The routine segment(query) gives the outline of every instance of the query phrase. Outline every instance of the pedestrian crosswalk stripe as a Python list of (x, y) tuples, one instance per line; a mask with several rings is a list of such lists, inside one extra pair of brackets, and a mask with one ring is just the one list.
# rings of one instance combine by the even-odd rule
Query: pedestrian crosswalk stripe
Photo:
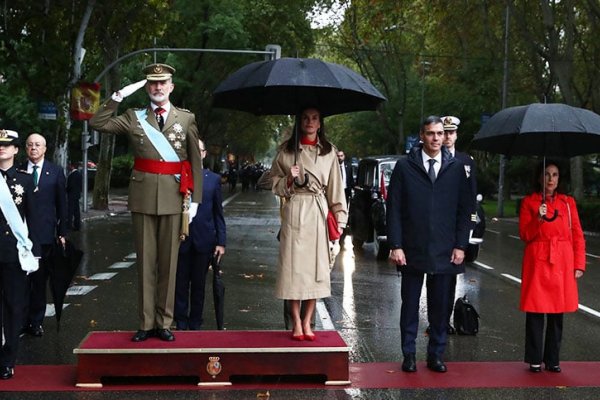
[(124, 258), (126, 259), (135, 259), (137, 258), (136, 253), (131, 253)]
[[(52, 303), (48, 303), (46, 306), (45, 317), (52, 317), (56, 315), (55, 305)], [(67, 303), (65, 305), (64, 303), (62, 308), (63, 310), (71, 304)]]
[(66, 295), (73, 296), (80, 295), (84, 295), (90, 292), (96, 288), (98, 287), (94, 285), (81, 285), (79, 286), (75, 285), (77, 286), (72, 286), (67, 290)]
[(114, 277), (114, 276), (118, 274), (115, 272), (111, 272), (107, 273), (98, 273), (93, 275), (88, 278), (88, 280), (108, 280)]
[(131, 267), (134, 263), (135, 262), (117, 262), (108, 267), (110, 269), (123, 269)]

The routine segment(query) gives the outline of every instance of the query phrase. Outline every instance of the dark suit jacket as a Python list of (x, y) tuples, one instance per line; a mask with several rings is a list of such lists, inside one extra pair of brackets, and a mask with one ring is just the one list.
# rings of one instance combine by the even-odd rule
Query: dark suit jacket
[(347, 159), (343, 161), (343, 165), (346, 173), (346, 188), (349, 189), (353, 188), (354, 184), (353, 176), (352, 171), (352, 166), (351, 161)]
[(435, 182), (431, 182), (423, 163), (421, 155), (421, 146), (414, 146), (408, 155), (397, 162), (390, 181), (387, 202), (387, 217), (388, 243), (391, 249), (403, 249), (407, 262), (406, 271), (449, 274), (464, 273), (464, 264), (458, 267), (450, 263), (453, 248), (465, 249), (468, 243), (470, 224), (470, 190), (465, 174), (463, 164), (453, 157), (446, 148), (442, 146), (442, 164)]
[[(38, 187), (34, 189), (33, 198), (35, 206), (32, 215), (38, 240), (43, 245), (54, 243), (58, 236), (65, 236), (67, 233), (67, 226), (66, 222), (67, 218), (66, 181), (63, 169), (59, 166), (45, 159), (39, 178)], [(27, 161), (21, 165), (21, 169), (27, 170)]]
[(80, 171), (75, 169), (68, 174), (67, 178), (66, 189), (69, 197), (79, 199), (81, 195), (82, 189), (82, 175)]
[[(36, 234), (37, 228), (31, 216), (35, 208), (33, 200), (33, 182), (32, 177), (22, 170), (18, 170), (13, 166), (7, 170), (7, 184), (12, 195), (13, 199), (22, 218), (26, 219), (30, 239), (32, 239), (34, 255), (41, 256), (41, 252)], [(18, 262), (17, 241), (4, 215), (0, 210), (0, 262), (5, 263)], [(3, 179), (1, 175), (0, 179)]]
[[(477, 199), (476, 201), (477, 193), (476, 168), (473, 159), (467, 154), (462, 152), (456, 151), (455, 156), (463, 165), (468, 182), (471, 193), (471, 214), (473, 218), (477, 211)], [(472, 220), (471, 222), (474, 226), (476, 222)]]
[(190, 250), (192, 245), (197, 252), (204, 253), (211, 253), (217, 245), (226, 246), (226, 228), (222, 204), (221, 177), (205, 168), (203, 171), (204, 179), (203, 184), (202, 203), (198, 205), (197, 213), (190, 225), (190, 233), (188, 238), (180, 244), (180, 252), (185, 252)]

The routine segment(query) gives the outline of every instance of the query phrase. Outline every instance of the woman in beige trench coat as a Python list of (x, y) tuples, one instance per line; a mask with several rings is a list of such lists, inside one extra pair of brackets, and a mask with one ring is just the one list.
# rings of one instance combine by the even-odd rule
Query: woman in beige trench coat
[[(295, 150), (295, 135), (282, 145), (272, 166), (273, 192), (277, 195), (286, 199), (281, 211), (280, 252), (275, 294), (279, 298), (289, 300), (293, 322), (292, 340), (316, 340), (310, 325), (316, 304), (316, 299), (330, 296), (330, 270), (329, 243), (326, 220), (329, 209), (335, 215), (340, 233), (347, 224), (347, 208), (339, 164), (336, 155), (337, 151), (325, 137), (323, 119), (318, 110), (314, 108), (307, 108), (300, 115), (296, 123), (300, 125), (301, 138)], [(298, 178), (302, 184), (306, 173), (308, 177), (308, 184), (302, 188), (294, 184), (294, 179)], [(300, 317), (300, 301), (305, 301), (304, 307), (305, 313)], [(295, 164), (295, 155), (297, 151), (297, 160)]]

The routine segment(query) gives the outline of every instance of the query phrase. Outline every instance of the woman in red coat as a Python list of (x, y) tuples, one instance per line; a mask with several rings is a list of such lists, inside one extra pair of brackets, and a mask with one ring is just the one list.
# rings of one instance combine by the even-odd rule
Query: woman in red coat
[[(522, 266), (522, 279), (520, 309), (526, 313), (525, 362), (530, 364), (530, 371), (540, 372), (542, 360), (547, 371), (560, 372), (559, 358), (564, 312), (575, 312), (578, 308), (578, 292), (576, 279), (581, 277), (585, 269), (585, 242), (574, 198), (557, 192), (560, 174), (558, 163), (547, 160), (545, 168), (541, 165), (537, 168), (536, 191), (524, 198), (521, 204), (519, 226), (520, 238), (526, 243)], [(547, 325), (544, 341), (544, 321), (546, 315)], [(542, 203), (543, 188), (545, 192), (545, 203)], [(556, 218), (552, 220), (556, 212)]]

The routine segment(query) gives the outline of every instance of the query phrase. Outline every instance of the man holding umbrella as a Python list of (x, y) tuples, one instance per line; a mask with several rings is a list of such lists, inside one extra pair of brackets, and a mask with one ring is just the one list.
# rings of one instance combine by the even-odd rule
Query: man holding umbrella
[[(201, 203), (202, 189), (202, 174), (191, 172), (202, 170), (201, 154), (198, 148), (198, 131), (194, 115), (189, 111), (173, 106), (168, 99), (174, 88), (172, 78), (175, 68), (165, 64), (152, 64), (143, 69), (146, 79), (128, 86), (113, 94), (99, 109), (90, 122), (91, 128), (107, 133), (127, 135), (135, 158), (129, 189), (128, 205), (131, 210), (139, 276), (139, 307), (140, 327), (131, 340), (137, 342), (144, 341), (154, 335), (165, 341), (175, 340), (170, 328), (173, 318), (177, 258), (181, 235), (187, 234), (187, 201), (192, 193), (192, 201)], [(123, 114), (113, 118), (120, 101), (144, 86), (151, 102), (147, 107), (140, 109), (129, 109)]]
[[(190, 223), (190, 236), (182, 242), (179, 251), (177, 270), (174, 316), (177, 330), (199, 330), (203, 322), (203, 312), (206, 277), (211, 259), (212, 257), (217, 263), (225, 252), (226, 236), (226, 226), (223, 212), (221, 182), (220, 176), (205, 168), (201, 171), (204, 174), (202, 204), (192, 203), (191, 214), (197, 209)], [(199, 146), (202, 156), (206, 156), (206, 144), (200, 139)]]

